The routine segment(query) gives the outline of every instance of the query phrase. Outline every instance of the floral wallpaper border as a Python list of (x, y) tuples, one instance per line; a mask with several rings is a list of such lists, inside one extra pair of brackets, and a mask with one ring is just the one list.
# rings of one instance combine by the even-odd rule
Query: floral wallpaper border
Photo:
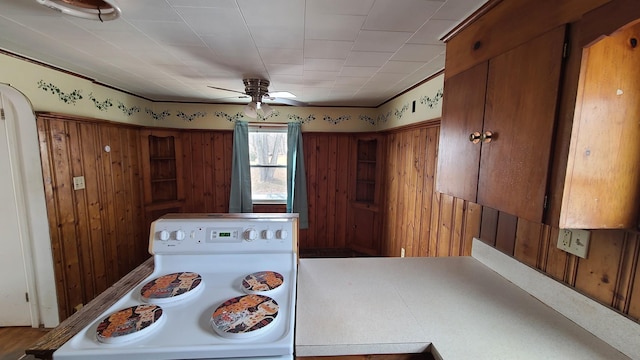
[[(37, 82), (38, 87), (44, 91), (53, 95), (57, 96), (60, 101), (75, 106), (78, 101), (83, 100), (82, 89), (75, 89), (70, 92), (65, 92), (52, 83), (46, 83), (42, 79)], [(373, 117), (366, 115), (359, 115), (359, 119), (375, 126), (379, 124), (388, 122), (391, 115), (394, 115), (399, 121), (411, 107), (415, 106), (416, 100), (412, 100), (401, 107)], [(433, 109), (442, 102), (443, 96), (443, 88), (439, 88), (433, 96), (429, 96), (425, 95), (418, 98), (419, 103)], [(108, 111), (113, 105), (112, 99), (108, 98), (102, 101), (98, 100), (91, 92), (88, 97), (99, 111)], [(206, 112), (196, 112), (192, 114), (188, 114), (182, 111), (178, 111), (175, 116), (185, 121), (191, 122), (199, 118), (203, 118), (207, 116)], [(167, 110), (157, 113), (149, 108), (145, 108), (145, 113), (149, 115), (154, 121), (162, 121), (168, 118), (172, 114)], [(219, 111), (214, 113), (216, 117), (223, 118), (231, 122), (235, 122), (244, 118), (244, 114), (240, 112), (233, 114), (229, 114)], [(335, 118), (328, 115), (324, 115), (323, 120), (333, 125), (338, 125), (351, 119), (351, 115), (342, 115)], [(117, 101), (117, 108), (121, 110), (125, 115), (130, 116), (141, 111), (139, 106), (127, 107), (122, 101)], [(305, 118), (294, 114), (287, 114), (288, 119), (303, 124), (309, 123), (317, 118), (315, 115), (311, 114)], [(258, 121), (265, 121), (272, 117), (280, 116), (280, 112), (276, 110), (264, 118), (262, 114), (258, 114)]]
[(113, 107), (113, 104), (109, 98), (108, 98), (101, 102), (96, 99), (93, 95), (93, 93), (89, 93), (89, 99), (93, 102), (96, 108), (101, 111), (107, 111), (109, 107)]
[(60, 88), (55, 85), (51, 83), (46, 83), (42, 80), (37, 82), (38, 87), (46, 92), (49, 92), (54, 95), (58, 96), (59, 100), (65, 103), (75, 105), (77, 101), (83, 99), (81, 94), (82, 90), (74, 89), (72, 92), (68, 93), (63, 92)]
[(140, 112), (140, 107), (138, 106), (134, 106), (130, 108), (129, 108), (123, 103), (119, 101), (118, 102), (118, 107), (122, 112), (128, 116), (132, 116), (135, 112), (136, 113)]

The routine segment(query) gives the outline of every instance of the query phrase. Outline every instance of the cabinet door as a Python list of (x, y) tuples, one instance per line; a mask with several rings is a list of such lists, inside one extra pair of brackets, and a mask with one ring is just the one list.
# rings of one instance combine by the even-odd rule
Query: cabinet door
[(638, 46), (640, 35), (640, 23), (636, 23), (602, 39), (583, 52), (581, 71), (567, 167), (566, 178), (559, 226), (570, 228), (633, 228), (637, 226), (640, 194), (640, 178), (638, 168), (640, 161), (640, 127), (638, 123), (640, 115), (640, 53)]
[(477, 199), (478, 203), (533, 221), (541, 221), (543, 215), (548, 172), (563, 58), (565, 27), (561, 26), (491, 60), (489, 65), (484, 123), (484, 131), (490, 131), (494, 134), (491, 142), (482, 144)]
[(479, 143), (472, 143), (469, 139), (470, 134), (482, 130), (488, 62), (484, 62), (447, 80), (444, 87), (445, 94), (443, 98), (443, 115), (440, 134), (436, 186), (436, 191), (470, 201), (475, 202), (477, 192), (478, 168), (481, 147)]

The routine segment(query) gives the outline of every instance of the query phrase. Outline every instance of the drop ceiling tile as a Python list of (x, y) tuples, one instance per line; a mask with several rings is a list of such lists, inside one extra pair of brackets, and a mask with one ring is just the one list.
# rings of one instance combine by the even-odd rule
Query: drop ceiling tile
[(35, 1), (15, 1), (2, 1), (2, 11), (0, 11), (0, 17), (13, 18), (24, 16), (38, 16), (63, 17), (62, 13), (39, 4)]
[(303, 57), (303, 53), (302, 49), (293, 49), (271, 48), (258, 48), (259, 52), (262, 59), (264, 63), (269, 64), (291, 64), (302, 65), (304, 62)]
[(411, 0), (405, 0), (401, 1), (393, 0), (377, 0), (374, 5), (362, 29), (371, 30), (401, 31), (410, 32), (415, 32), (443, 5), (443, 1)]
[(303, 75), (303, 65), (287, 64), (267, 64), (266, 66), (269, 74), (292, 75)]
[(163, 44), (174, 45), (200, 45), (203, 43), (198, 36), (183, 22), (162, 21), (136, 21), (131, 23), (151, 39)]
[(363, 52), (353, 51), (349, 53), (349, 54), (345, 63), (345, 66), (381, 66), (385, 64), (394, 54), (389, 52)]
[(307, 14), (305, 25), (305, 39), (335, 40), (342, 40), (351, 41), (355, 40), (366, 18), (365, 16), (347, 15), (312, 14)]
[(369, 77), (358, 77), (344, 76), (340, 76), (336, 79), (334, 87), (343, 88), (349, 88), (358, 89), (366, 83), (369, 79)]
[[(138, 0), (134, 1), (128, 1), (125, 7), (121, 6), (122, 14), (122, 18), (129, 20), (139, 20), (162, 21), (181, 21), (180, 17), (176, 12), (166, 1), (148, 0)], [(119, 19), (115, 19), (114, 21), (119, 21)]]
[(49, 37), (55, 40), (68, 40), (86, 37), (89, 33), (84, 29), (69, 22), (62, 18), (43, 16), (23, 16), (15, 21), (20, 26), (27, 28), (46, 37)]
[(433, 45), (411, 44), (405, 44), (392, 58), (391, 60), (404, 61), (420, 61), (427, 62), (440, 54), (445, 47), (445, 45)]
[(347, 1), (343, 0), (307, 0), (306, 5), (307, 13), (335, 14), (350, 15), (367, 15), (371, 9), (375, 0), (351, 0)]
[(247, 24), (251, 27), (255, 26), (272, 27), (277, 27), (293, 29), (298, 29), (304, 26), (304, 17), (305, 13), (304, 8), (305, 2), (297, 0), (272, 0), (268, 1), (258, 0), (237, 0), (243, 16)]
[(375, 66), (371, 67), (357, 66), (346, 66), (341, 69), (340, 76), (361, 77), (366, 77), (368, 78), (375, 74), (378, 71), (379, 67)]
[(404, 74), (390, 73), (377, 73), (370, 78), (366, 84), (378, 87), (379, 86), (390, 86), (396, 83), (402, 79), (405, 75)]
[(185, 7), (180, 7), (175, 9), (196, 34), (203, 35), (216, 35), (223, 36), (234, 31), (241, 31), (246, 32), (247, 30), (240, 13), (239, 9), (235, 8), (207, 8)]
[(336, 71), (334, 72), (340, 71), (344, 63), (344, 59), (324, 59), (308, 58), (304, 58), (304, 67), (305, 71)]
[(379, 31), (374, 31), (364, 30), (359, 32), (353, 48), (354, 51), (364, 51), (387, 52), (395, 52), (410, 38), (413, 33), (407, 32)]
[(149, 37), (142, 33), (138, 32), (114, 32), (103, 32), (93, 33), (96, 37), (117, 47), (117, 48), (133, 52), (143, 52), (147, 49), (151, 50), (159, 48), (161, 46), (149, 38)]
[(322, 80), (333, 81), (341, 74), (337, 71), (307, 71), (305, 70), (303, 74), (303, 79), (306, 80)]
[(353, 46), (354, 42), (350, 41), (314, 40), (306, 40), (304, 43), (304, 56), (309, 58), (330, 59), (346, 59), (350, 51)]
[(380, 68), (380, 72), (383, 73), (411, 74), (412, 73), (424, 65), (424, 62), (405, 61), (401, 61), (391, 60), (386, 63)]
[(455, 20), (459, 21), (466, 18), (483, 5), (487, 0), (447, 0), (443, 6), (434, 14), (433, 19), (440, 19)]
[(293, 31), (287, 27), (269, 26), (252, 26), (250, 29), (255, 46), (262, 48), (271, 48), (302, 49), (304, 45), (304, 35), (302, 31)]
[(163, 51), (164, 50), (169, 53), (177, 59), (183, 62), (187, 62), (196, 63), (200, 62), (205, 63), (216, 56), (212, 49), (211, 49), (205, 45), (201, 46), (191, 45), (170, 45), (163, 47)]
[(432, 19), (423, 25), (407, 42), (417, 44), (436, 44), (440, 45), (444, 43), (440, 39), (454, 27), (458, 23), (453, 20), (434, 20)]
[[(153, 99), (211, 99), (214, 91), (206, 86), (224, 84), (243, 90), (241, 79), (246, 74), (268, 77), (279, 89), (312, 94), (311, 89), (322, 95), (317, 101), (331, 105), (380, 104), (382, 99), (421, 81), (444, 66), (445, 48), (413, 47), (440, 44), (439, 37), (461, 19), (447, 19), (462, 13), (465, 8), (468, 14), (484, 2), (477, 0), (450, 0), (442, 7), (443, 2), (423, 0), (268, 0), (119, 0), (124, 13), (122, 18), (104, 23), (67, 16), (42, 6), (33, 1), (0, 0), (0, 48), (93, 78), (100, 82)], [(339, 41), (305, 38), (305, 16), (312, 30), (306, 36), (350, 39)], [(404, 35), (418, 29), (417, 33), (406, 39)], [(243, 101), (235, 98), (225, 102)]]
[(197, 7), (201, 8), (205, 7), (218, 8), (237, 8), (236, 0), (166, 0), (169, 4), (175, 7)]

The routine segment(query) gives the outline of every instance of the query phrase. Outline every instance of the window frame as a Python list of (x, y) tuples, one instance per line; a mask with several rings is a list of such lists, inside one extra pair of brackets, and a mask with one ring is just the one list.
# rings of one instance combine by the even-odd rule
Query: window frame
[[(285, 157), (288, 157), (288, 128), (287, 124), (267, 123), (249, 123), (248, 128), (250, 137), (252, 133), (258, 133), (262, 132), (267, 133), (283, 133), (285, 136), (285, 142), (284, 146), (285, 150)], [(284, 199), (256, 199), (253, 191), (254, 187), (254, 183), (252, 179), (251, 183), (252, 187), (252, 203), (259, 205), (263, 204), (266, 205), (280, 205), (278, 204), (286, 205), (288, 198), (288, 194), (285, 187), (285, 195)], [(287, 170), (287, 164), (281, 165), (275, 164), (257, 165), (251, 164), (250, 160), (250, 169), (273, 168), (277, 169), (280, 168)]]

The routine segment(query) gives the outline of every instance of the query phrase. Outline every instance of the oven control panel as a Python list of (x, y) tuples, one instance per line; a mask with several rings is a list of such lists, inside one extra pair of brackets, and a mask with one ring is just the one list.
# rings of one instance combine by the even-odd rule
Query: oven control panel
[(270, 219), (261, 213), (261, 217), (255, 219), (213, 218), (201, 218), (205, 215), (188, 218), (160, 218), (152, 223), (150, 232), (149, 253), (154, 254), (198, 254), (268, 252), (292, 252), (297, 241), (297, 217), (286, 218), (281, 215)]

